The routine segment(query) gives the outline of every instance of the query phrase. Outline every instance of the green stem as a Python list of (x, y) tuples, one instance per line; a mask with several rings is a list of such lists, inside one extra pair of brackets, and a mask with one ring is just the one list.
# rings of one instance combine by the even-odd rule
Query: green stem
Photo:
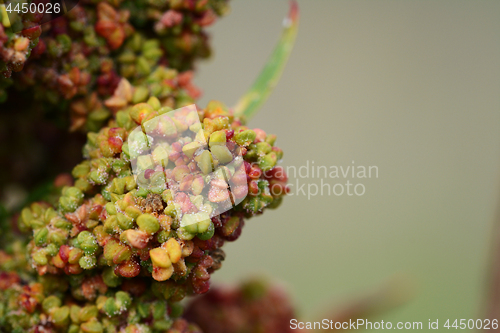
[(293, 48), (298, 29), (299, 13), (297, 1), (293, 0), (290, 3), (290, 10), (288, 15), (284, 22), (284, 30), (281, 37), (270, 58), (252, 86), (239, 101), (234, 108), (234, 116), (243, 118), (243, 121), (247, 121), (255, 115), (259, 109), (269, 96), (278, 82), (286, 63)]

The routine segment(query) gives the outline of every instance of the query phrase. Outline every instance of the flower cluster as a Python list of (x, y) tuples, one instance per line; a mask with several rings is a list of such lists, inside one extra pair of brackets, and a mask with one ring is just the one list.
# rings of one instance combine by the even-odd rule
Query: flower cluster
[[(147, 102), (120, 110), (107, 126), (96, 132), (89, 133), (84, 152), (87, 159), (73, 169), (74, 184), (63, 188), (56, 206), (39, 201), (23, 209), (18, 221), (19, 229), (34, 235), (26, 248), (29, 266), (34, 268), (39, 278), (33, 288), (43, 296), (33, 296), (31, 311), (40, 311), (36, 325), (46, 322), (56, 333), (61, 326), (71, 332), (111, 332), (118, 327), (124, 332), (134, 332), (134, 325), (147, 328), (152, 332), (163, 332), (178, 326), (189, 332), (189, 325), (173, 321), (181, 312), (178, 302), (188, 295), (207, 293), (210, 275), (221, 267), (225, 254), (221, 248), (225, 242), (235, 240), (240, 236), (245, 218), (262, 213), (265, 207), (276, 207), (287, 190), (286, 178), (276, 164), (282, 156), (282, 151), (274, 145), (276, 137), (258, 129), (252, 130), (240, 123), (222, 103), (213, 101), (202, 111), (191, 105), (175, 112), (155, 97), (150, 97)], [(154, 146), (147, 146), (147, 138), (167, 138)], [(51, 283), (66, 289), (55, 291), (45, 287), (44, 283)], [(8, 297), (25, 297), (21, 288)], [(197, 133), (193, 138), (186, 136), (188, 132)], [(30, 319), (24, 328), (35, 325)], [(271, 191), (276, 185), (284, 191)], [(70, 299), (61, 296), (70, 293)]]
[[(276, 137), (260, 129), (250, 129), (244, 123), (269, 93), (272, 85), (262, 83), (276, 81), (296, 33), (296, 5), (292, 4), (291, 25), (287, 26), (274, 54), (272, 64), (232, 111), (223, 104), (212, 100), (204, 110), (194, 104), (201, 93), (192, 83), (194, 62), (210, 54), (206, 28), (228, 11), (227, 0), (82, 0), (67, 13), (44, 24), (43, 35), (36, 25), (42, 19), (38, 14), (23, 16), (14, 22), (23, 26), (9, 31), (3, 5), (0, 5), (0, 71), (13, 79), (0, 79), (0, 118), (5, 139), (17, 135), (13, 143), (38, 150), (38, 155), (30, 151), (26, 155), (42, 158), (33, 163), (38, 168), (52, 168), (55, 163), (59, 170), (72, 170), (64, 165), (67, 158), (73, 168), (72, 173), (59, 175), (51, 186), (34, 193), (25, 201), (30, 203), (15, 216), (7, 218), (7, 210), (0, 206), (0, 331), (38, 333), (205, 333), (238, 331), (247, 325), (253, 331), (283, 331), (283, 324), (292, 313), (285, 297), (257, 282), (249, 283), (234, 293), (215, 292), (191, 305), (186, 315), (181, 302), (187, 297), (209, 292), (211, 274), (220, 269), (226, 256), (222, 248), (225, 243), (239, 239), (246, 219), (262, 213), (267, 208), (276, 208), (288, 191), (287, 176), (279, 164), (284, 152), (275, 145)], [(41, 149), (47, 141), (32, 140), (35, 127), (50, 142), (57, 141), (65, 157), (56, 158)], [(30, 163), (11, 163), (17, 159), (4, 159), (11, 169), (17, 168), (26, 175)], [(234, 310), (243, 325), (226, 325), (226, 314)], [(207, 316), (212, 308), (224, 316), (207, 325)], [(83, 145), (84, 160), (78, 155), (78, 163), (70, 156)], [(0, 154), (21, 153), (13, 145)], [(87, 142), (78, 144), (68, 139), (80, 137)], [(258, 311), (269, 311), (269, 318)], [(248, 315), (257, 314), (253, 323)]]
[(190, 69), (194, 60), (198, 58), (207, 58), (210, 54), (210, 48), (208, 44), (208, 37), (204, 29), (212, 24), (216, 21), (218, 16), (223, 16), (229, 11), (228, 4), (228, 0), (199, 0), (195, 1), (187, 0), (172, 0), (163, 2), (154, 0), (149, 2), (151, 6), (150, 10), (146, 11), (148, 17), (155, 20), (154, 29), (166, 51), (169, 66), (175, 68), (182, 70)]
[(235, 288), (221, 287), (216, 287), (201, 297), (195, 299), (187, 306), (184, 317), (196, 324), (206, 333), (262, 332), (296, 332), (290, 328), (290, 320), (297, 317), (286, 293), (277, 286), (273, 286), (264, 280), (254, 279), (245, 282)]
[[(195, 61), (209, 54), (208, 38), (204, 28), (214, 22), (217, 18), (228, 11), (227, 0), (146, 1), (140, 0), (106, 1), (81, 0), (68, 13), (44, 24), (42, 29), (35, 24), (41, 20), (39, 16), (23, 16), (21, 21), (26, 28), (20, 33), (11, 33), (4, 6), (0, 4), (0, 59), (0, 123), (8, 124), (16, 113), (21, 124), (25, 129), (23, 144), (18, 140), (14, 140), (15, 147), (0, 150), (0, 160), (7, 161), (14, 154), (22, 167), (9, 163), (6, 167), (10, 175), (19, 175), (9, 182), (26, 184), (27, 174), (34, 183), (57, 167), (49, 164), (40, 175), (29, 156), (48, 156), (54, 153), (36, 145), (43, 138), (57, 136), (56, 141), (67, 142), (66, 150), (80, 150), (69, 146), (69, 142), (79, 141), (75, 135), (69, 141), (67, 134), (54, 129), (49, 135), (40, 134), (40, 122), (56, 129), (67, 128), (72, 132), (98, 131), (119, 109), (147, 100), (151, 96), (157, 97), (163, 105), (174, 108), (194, 103), (201, 93), (191, 82)], [(170, 22), (164, 18), (173, 14), (181, 18)], [(0, 184), (5, 185), (6, 180), (0, 179)], [(12, 71), (17, 71), (21, 71), (10, 76)], [(119, 86), (126, 79), (127, 84)]]
[(8, 14), (5, 5), (0, 4), (0, 103), (4, 102), (7, 98), (7, 93), (5, 89), (13, 83), (10, 79), (12, 72), (17, 72), (22, 70), (33, 49), (37, 45), (41, 32), (41, 28), (36, 24), (43, 18), (38, 13), (16, 14), (18, 13)]
[[(178, 305), (171, 305), (163, 301), (156, 300), (145, 288), (145, 284), (135, 285), (125, 283), (120, 291), (108, 290), (106, 296), (102, 295), (91, 301), (87, 300), (83, 301), (71, 296), (66, 295), (66, 291), (73, 286), (58, 279), (46, 278), (39, 282), (23, 280), (16, 272), (0, 272), (0, 329), (15, 333), (33, 333), (37, 332), (54, 333), (66, 332), (75, 333), (115, 333), (119, 332), (128, 333), (201, 333), (200, 329), (194, 324), (190, 324), (180, 317), (182, 310)], [(103, 287), (95, 283), (93, 287)]]
[[(121, 2), (91, 1), (82, 0), (79, 4), (65, 15), (50, 22), (35, 50), (35, 55), (19, 76), (19, 84), (24, 87), (37, 85), (34, 92), (37, 98), (56, 104), (63, 100), (69, 100), (76, 96), (83, 96), (96, 91), (104, 97), (111, 95), (121, 78), (125, 77), (134, 85), (149, 74), (157, 65), (162, 64), (170, 68), (185, 71), (192, 69), (195, 60), (208, 54), (207, 36), (203, 28), (215, 22), (217, 16), (227, 11), (226, 1), (168, 1), (162, 2), (134, 0)], [(177, 19), (167, 19), (173, 15)]]

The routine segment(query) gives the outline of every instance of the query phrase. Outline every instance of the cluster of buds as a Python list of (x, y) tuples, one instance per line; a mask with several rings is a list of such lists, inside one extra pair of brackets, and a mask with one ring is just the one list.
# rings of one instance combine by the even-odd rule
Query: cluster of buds
[(14, 272), (0, 272), (0, 328), (2, 332), (27, 333), (45, 332), (50, 333), (146, 333), (199, 333), (203, 332), (196, 325), (190, 324), (180, 317), (182, 309), (179, 305), (155, 300), (151, 292), (139, 293), (144, 291), (145, 284), (138, 287), (129, 285), (125, 287), (126, 291), (122, 290), (117, 291), (109, 290), (106, 295), (102, 295), (91, 301), (87, 300), (83, 302), (77, 298), (65, 294), (66, 290), (71, 287), (57, 279), (43, 279), (39, 281), (32, 281), (26, 280)]
[[(0, 252), (0, 331), (22, 333), (26, 332), (33, 333), (39, 332), (56, 333), (70, 332), (79, 333), (84, 332), (107, 333), (199, 333), (203, 332), (197, 326), (182, 319), (183, 309), (178, 303), (166, 301), (155, 294), (147, 281), (142, 278), (131, 279), (118, 283), (109, 271), (101, 276), (90, 276), (83, 274), (70, 275), (52, 274), (38, 275), (33, 273), (26, 264), (27, 250), (21, 241), (16, 241)], [(40, 206), (34, 206), (32, 210), (40, 212)]]
[(290, 327), (290, 320), (296, 317), (294, 309), (288, 296), (280, 287), (274, 286), (263, 280), (255, 279), (243, 283), (239, 286), (234, 288), (215, 287), (206, 294), (194, 300), (187, 306), (184, 317), (196, 324), (206, 333), (262, 332), (297, 332)]
[[(0, 4), (0, 114), (0, 122), (9, 122), (13, 114), (22, 113), (23, 127), (31, 126), (24, 135), (23, 146), (16, 140), (16, 148), (0, 150), (0, 160), (9, 160), (15, 151), (22, 168), (9, 163), (9, 174), (16, 174), (19, 168), (26, 174), (32, 174), (31, 180), (37, 183), (37, 169), (27, 156), (49, 156), (49, 151), (40, 152), (38, 145), (41, 135), (38, 129), (40, 120), (56, 128), (69, 128), (71, 132), (89, 132), (98, 131), (114, 113), (124, 108), (146, 100), (153, 95), (164, 105), (174, 108), (194, 103), (201, 93), (192, 83), (192, 70), (197, 59), (206, 56), (208, 48), (205, 27), (214, 20), (200, 22), (201, 16), (216, 18), (228, 11), (227, 0), (205, 1), (148, 1), (138, 0), (116, 1), (102, 1), (81, 0), (64, 15), (48, 22), (45, 14), (43, 29), (37, 25), (41, 19), (40, 15), (26, 14), (16, 21), (12, 21), (12, 16), (20, 16), (14, 12), (7, 13), (5, 6)], [(155, 30), (164, 14), (173, 10), (181, 14), (182, 20), (171, 24), (167, 30), (159, 30), (161, 37)], [(55, 133), (61, 141), (67, 141), (67, 136), (59, 132)], [(127, 80), (129, 90), (119, 86), (123, 79)], [(173, 47), (171, 42), (178, 39), (186, 42)], [(201, 46), (187, 45), (196, 44), (194, 40), (202, 41)], [(23, 186), (30, 186), (21, 175)], [(15, 182), (1, 179), (0, 184)], [(10, 27), (13, 22), (24, 27)], [(72, 136), (74, 142), (78, 140), (78, 136)], [(20, 33), (12, 33), (13, 28)], [(10, 77), (13, 71), (19, 71)]]
[[(162, 3), (137, 1), (129, 1), (125, 3), (100, 1), (82, 1), (64, 16), (54, 19), (45, 30), (35, 51), (35, 55), (17, 79), (22, 87), (37, 86), (34, 92), (37, 99), (50, 102), (55, 105), (62, 101), (84, 96), (96, 92), (103, 98), (110, 97), (121, 78), (127, 78), (133, 85), (140, 84), (160, 63), (183, 72), (193, 68), (195, 60), (208, 54), (207, 35), (202, 28), (213, 23), (217, 17), (227, 11), (226, 1), (167, 1)], [(156, 29), (175, 10), (181, 18), (169, 23), (168, 29)], [(148, 39), (144, 35), (154, 37)]]
[(183, 70), (190, 69), (193, 62), (196, 58), (200, 57), (204, 58), (210, 56), (210, 48), (208, 44), (208, 37), (203, 28), (213, 24), (216, 21), (218, 16), (222, 16), (228, 12), (228, 0), (217, 0), (213, 1), (203, 0), (173, 0), (165, 2), (152, 1), (152, 8), (146, 14), (155, 21), (154, 30), (158, 35), (167, 53), (167, 57), (169, 66)]
[(7, 98), (7, 92), (4, 90), (12, 83), (10, 79), (12, 72), (17, 72), (22, 70), (33, 49), (37, 44), (41, 33), (41, 29), (37, 24), (42, 18), (40, 14), (36, 13), (29, 13), (25, 14), (19, 13), (8, 13), (3, 2), (0, 6), (0, 103), (4, 102)]
[[(52, 21), (42, 36), (34, 57), (29, 61), (24, 71), (20, 73), (18, 79), (21, 86), (37, 86), (34, 92), (35, 98), (55, 104), (80, 96), (84, 96), (95, 91), (99, 93), (113, 91), (119, 80), (115, 64), (113, 51), (118, 50), (124, 43), (127, 38), (132, 38), (135, 29), (128, 23), (130, 13), (126, 10), (116, 8), (106, 2), (90, 3), (83, 1), (65, 15)], [(43, 88), (39, 83), (43, 81)], [(105, 84), (107, 89), (102, 89)]]
[[(36, 177), (41, 173), (39, 162), (33, 160), (37, 158), (44, 158), (45, 170), (64, 170), (62, 160), (67, 161), (65, 168), (69, 168), (81, 159), (79, 152), (86, 137), (77, 132), (69, 134), (55, 127), (52, 122), (44, 119), (31, 102), (21, 95), (15, 96), (11, 95), (18, 105), (9, 102), (0, 106), (0, 126), (2, 130), (2, 137), (7, 140), (18, 133), (23, 133), (24, 140), (12, 140), (12, 145), (4, 145), (0, 151), (0, 158), (6, 171), (4, 176), (0, 177), (0, 184), (13, 182), (14, 177), (16, 182), (29, 181), (36, 181)], [(68, 127), (71, 132), (98, 131), (112, 115), (131, 108), (134, 104), (147, 101), (150, 97), (157, 97), (161, 105), (175, 108), (194, 103), (201, 93), (192, 83), (192, 72), (179, 73), (175, 70), (159, 65), (154, 71), (144, 78), (137, 85), (133, 86), (125, 79), (120, 80), (112, 96), (104, 100), (96, 91), (84, 97), (75, 97), (68, 106), (70, 117)], [(50, 145), (54, 142), (64, 142), (64, 146), (60, 151), (46, 148), (40, 144), (40, 138), (45, 138), (44, 144)], [(63, 156), (52, 157), (64, 152)], [(71, 154), (65, 154), (69, 151), (75, 152)], [(20, 108), (22, 112), (16, 113)], [(27, 179), (27, 173), (31, 178)]]
[(153, 97), (159, 100), (160, 106), (167, 106), (172, 108), (176, 108), (193, 103), (200, 95), (200, 91), (192, 84), (192, 72), (179, 73), (175, 70), (167, 68), (163, 66), (159, 66), (136, 85), (131, 85), (127, 79), (122, 79), (119, 83), (112, 96), (104, 102), (105, 106), (115, 113), (121, 110), (129, 108), (135, 104), (144, 102)]
[[(222, 103), (213, 101), (202, 111), (192, 104), (176, 110), (162, 104), (157, 97), (149, 97), (147, 101), (118, 111), (106, 128), (89, 133), (83, 154), (88, 158), (73, 169), (74, 183), (62, 189), (57, 206), (38, 201), (23, 209), (18, 220), (19, 229), (33, 235), (26, 249), (30, 267), (35, 269), (35, 276), (56, 278), (61, 286), (68, 285), (72, 299), (96, 307), (86, 311), (96, 315), (73, 321), (71, 306), (61, 299), (47, 310), (41, 305), (40, 311), (53, 319), (47, 321), (53, 326), (75, 327), (75, 332), (108, 332), (104, 327), (124, 325), (117, 322), (126, 316), (128, 325), (147, 325), (152, 332), (165, 332), (173, 327), (180, 301), (189, 295), (206, 293), (210, 287), (210, 275), (221, 267), (225, 254), (221, 248), (225, 242), (236, 240), (240, 235), (246, 218), (262, 213), (265, 207), (275, 208), (287, 191), (286, 176), (277, 164), (283, 152), (274, 145), (276, 137), (258, 129), (253, 130), (241, 124)], [(143, 296), (163, 306), (162, 315), (153, 321), (154, 314), (139, 309), (144, 302)], [(177, 325), (189, 333), (189, 324), (178, 321)], [(104, 321), (99, 316), (118, 320)], [(134, 332), (132, 327), (122, 332)]]
[[(18, 35), (5, 33), (5, 23), (0, 28), (0, 70), (7, 74), (25, 68), (14, 76), (15, 87), (1, 113), (8, 113), (18, 107), (40, 116), (50, 114), (60, 122), (60, 110), (71, 111), (70, 130), (88, 132), (83, 151), (85, 160), (74, 167), (71, 176), (61, 178), (43, 201), (37, 201), (24, 208), (16, 218), (17, 229), (26, 236), (13, 243), (10, 233), (0, 251), (0, 331), (39, 333), (192, 333), (211, 332), (240, 331), (247, 328), (256, 331), (284, 331), (292, 312), (286, 298), (259, 283), (249, 283), (236, 292), (227, 294), (217, 292), (193, 304), (183, 317), (183, 298), (209, 292), (211, 274), (220, 269), (225, 258), (223, 245), (240, 237), (246, 219), (262, 213), (266, 208), (276, 208), (288, 191), (286, 174), (278, 164), (284, 153), (275, 145), (276, 137), (261, 130), (247, 128), (242, 121), (251, 115), (262, 99), (249, 105), (249, 96), (267, 96), (270, 86), (258, 84), (232, 111), (216, 100), (201, 110), (194, 103), (201, 93), (192, 83), (194, 61), (210, 54), (205, 28), (226, 12), (228, 0), (82, 0), (71, 11), (49, 22), (39, 40), (40, 28), (31, 25), (39, 16), (27, 17), (23, 32)], [(292, 19), (277, 49), (289, 50), (296, 28), (296, 8), (292, 5)], [(277, 53), (280, 59), (263, 74), (274, 82), (287, 53)], [(207, 306), (224, 315), (211, 325), (207, 325)], [(224, 313), (237, 313), (241, 325), (226, 325)], [(269, 311), (270, 316), (263, 316), (258, 310)], [(35, 98), (25, 99), (24, 92)]]
[[(98, 131), (112, 114), (116, 114), (118, 111), (130, 109), (135, 104), (144, 102), (153, 97), (157, 98), (162, 106), (166, 106), (174, 108), (193, 103), (200, 95), (200, 91), (192, 83), (192, 72), (178, 73), (176, 70), (167, 68), (163, 66), (158, 67), (133, 86), (127, 79), (121, 79), (113, 91), (111, 96), (103, 101), (99, 94), (95, 92), (85, 97), (75, 98), (70, 105), (70, 113), (71, 119), (70, 130)], [(131, 66), (136, 66), (128, 63)]]

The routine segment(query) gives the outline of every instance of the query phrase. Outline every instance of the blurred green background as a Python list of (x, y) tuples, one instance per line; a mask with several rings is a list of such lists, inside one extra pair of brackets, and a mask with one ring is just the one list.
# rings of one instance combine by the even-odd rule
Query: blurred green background
[[(285, 152), (282, 165), (300, 167), (308, 161), (327, 166), (378, 165), (379, 179), (353, 180), (365, 184), (366, 192), (363, 196), (315, 196), (310, 199), (296, 194), (286, 198), (281, 208), (248, 221), (239, 242), (226, 245), (228, 255), (223, 269), (215, 275), (214, 281), (232, 283), (260, 272), (282, 282), (293, 296), (302, 318), (314, 319), (330, 306), (370, 292), (396, 274), (408, 275), (408, 283), (416, 288), (415, 298), (404, 306), (376, 317), (385, 321), (418, 321), (481, 318), (481, 306), (486, 294), (486, 276), (491, 245), (491, 233), (498, 199), (500, 180), (500, 1), (371, 1), (299, 0), (301, 19), (297, 43), (279, 85), (261, 113), (248, 124), (278, 135), (277, 143)], [(232, 12), (212, 29), (215, 53), (213, 59), (200, 67), (196, 83), (204, 89), (203, 106), (211, 99), (221, 99), (232, 106), (250, 85), (264, 64), (280, 35), (283, 18), (288, 9), (288, 1), (236, 0), (232, 3)], [(320, 178), (308, 178), (300, 182), (320, 184)], [(346, 180), (324, 179), (332, 185)]]

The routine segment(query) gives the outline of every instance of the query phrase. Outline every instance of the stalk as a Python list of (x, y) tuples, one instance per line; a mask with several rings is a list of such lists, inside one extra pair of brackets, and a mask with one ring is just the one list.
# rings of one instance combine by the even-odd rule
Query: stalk
[(234, 116), (243, 118), (243, 121), (248, 121), (253, 117), (268, 98), (277, 84), (280, 78), (294, 45), (298, 29), (299, 15), (298, 3), (293, 0), (290, 3), (290, 8), (288, 16), (284, 19), (284, 30), (280, 39), (267, 63), (249, 90), (241, 98), (234, 108)]

